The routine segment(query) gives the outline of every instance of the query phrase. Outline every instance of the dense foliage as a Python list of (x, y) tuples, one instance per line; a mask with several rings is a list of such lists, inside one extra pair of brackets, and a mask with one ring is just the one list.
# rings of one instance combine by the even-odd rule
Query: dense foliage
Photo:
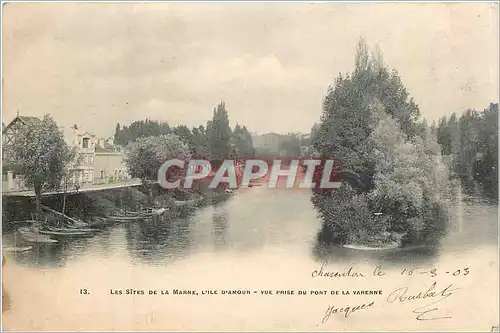
[(120, 127), (119, 122), (116, 126), (114, 138), (115, 144), (122, 145), (124, 146), (140, 137), (158, 136), (172, 133), (172, 130), (169, 124), (165, 122), (152, 121), (152, 120), (147, 119), (144, 121), (136, 121), (131, 124), (127, 126)]
[(208, 149), (210, 156), (215, 160), (223, 160), (232, 154), (231, 142), (231, 137), (232, 133), (229, 123), (228, 113), (224, 102), (221, 102), (213, 111), (213, 118), (207, 125)]
[(334, 86), (330, 88), (326, 97), (321, 122), (314, 129), (312, 134), (314, 150), (324, 157), (333, 157), (341, 161), (340, 172), (345, 179), (340, 190), (313, 193), (313, 202), (324, 222), (323, 235), (328, 240), (340, 243), (386, 243), (391, 241), (404, 244), (427, 240), (443, 230), (441, 193), (446, 187), (447, 174), (441, 160), (439, 147), (431, 133), (417, 122), (419, 115), (418, 107), (409, 96), (396, 71), (390, 72), (383, 64), (380, 52), (370, 56), (362, 39), (358, 46), (354, 71), (348, 75), (339, 75)]
[(142, 179), (143, 183), (150, 182), (156, 182), (158, 175), (158, 171), (163, 163), (170, 159), (187, 159), (190, 155), (189, 147), (180, 137), (175, 134), (167, 134), (167, 135), (147, 137), (142, 137), (131, 143), (126, 147), (125, 163), (128, 169), (129, 174), (134, 178)]
[(455, 175), (465, 180), (472, 180), (477, 182), (482, 185), (487, 194), (497, 198), (498, 196), (498, 104), (492, 104), (487, 108), (482, 111), (468, 110), (458, 119), (456, 114), (452, 114), (449, 118), (443, 117), (439, 122), (436, 129), (437, 137), (442, 149), (443, 155), (449, 156), (450, 168)]
[(26, 123), (16, 134), (16, 138), (13, 142), (9, 154), (9, 164), (11, 164), (14, 172), (23, 176), (24, 184), (28, 187), (33, 189), (35, 193), (38, 214), (40, 212), (40, 202), (42, 193), (46, 191), (57, 190), (61, 187), (63, 179), (68, 177), (68, 168), (75, 158), (75, 151), (68, 146), (64, 140), (63, 134), (58, 127), (56, 123), (49, 115), (45, 115), (41, 121), (35, 121)]
[(232, 153), (236, 156), (249, 157), (254, 156), (255, 150), (253, 144), (253, 140), (251, 135), (246, 126), (241, 126), (237, 123), (232, 134), (231, 144), (233, 152)]
[[(166, 134), (168, 135), (146, 137), (142, 137), (131, 143), (126, 147), (126, 155), (124, 160), (129, 173), (132, 177), (141, 179), (144, 186), (148, 189), (150, 200), (154, 199), (152, 191), (153, 185), (158, 179), (158, 172), (162, 164), (168, 160), (173, 159), (179, 159), (184, 160), (190, 158), (190, 152), (189, 147), (180, 137), (175, 134)], [(169, 168), (170, 173), (169, 177), (175, 177), (180, 175), (184, 171), (179, 168)]]
[(161, 123), (156, 121), (152, 121), (148, 119), (144, 121), (137, 121), (128, 126), (121, 127), (118, 123), (115, 132), (115, 143), (122, 145), (126, 145), (139, 140), (144, 144), (144, 138), (162, 136), (173, 134), (185, 144), (190, 154), (194, 156), (219, 160), (235, 156), (251, 156), (255, 154), (253, 146), (252, 137), (246, 126), (241, 126), (237, 123), (233, 131), (230, 127), (228, 112), (224, 102), (220, 102), (213, 111), (213, 117), (207, 122), (206, 126), (201, 125), (194, 127), (190, 130), (186, 125), (179, 125), (173, 128), (166, 122)]

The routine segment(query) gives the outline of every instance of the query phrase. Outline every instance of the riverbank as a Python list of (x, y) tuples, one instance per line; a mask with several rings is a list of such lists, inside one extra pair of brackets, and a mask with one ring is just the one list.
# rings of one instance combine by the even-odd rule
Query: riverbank
[[(107, 219), (111, 216), (128, 212), (135, 212), (142, 211), (147, 208), (164, 208), (162, 219), (170, 219), (189, 216), (199, 207), (211, 204), (215, 204), (228, 198), (229, 194), (220, 189), (199, 189), (198, 191), (166, 190), (154, 184), (149, 196), (150, 190), (140, 186), (135, 187), (113, 188), (90, 192), (72, 193), (64, 195), (58, 194), (42, 198), (42, 205), (58, 212), (62, 212), (72, 219), (83, 221), (86, 225), (94, 227), (103, 227), (112, 223)], [(3, 231), (9, 231), (26, 224), (37, 216), (35, 202), (29, 198), (3, 196)], [(61, 216), (48, 211), (44, 210), (40, 219), (50, 224), (60, 224)], [(68, 220), (66, 217), (61, 220)]]

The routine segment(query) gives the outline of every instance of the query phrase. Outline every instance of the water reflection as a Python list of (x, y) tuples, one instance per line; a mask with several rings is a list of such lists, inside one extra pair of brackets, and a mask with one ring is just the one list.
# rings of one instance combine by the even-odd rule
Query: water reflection
[(227, 240), (226, 235), (227, 237), (228, 223), (228, 214), (224, 207), (215, 207), (213, 213), (212, 222), (213, 220), (212, 226), (212, 230), (214, 245), (216, 250), (222, 250), (226, 247)]
[[(61, 239), (58, 243), (52, 244), (29, 244), (33, 248), (29, 251), (23, 252), (13, 252), (9, 257), (15, 262), (22, 266), (42, 268), (53, 268), (65, 266), (68, 261), (73, 261), (85, 255), (86, 252), (89, 248), (90, 239)], [(29, 245), (21, 241), (15, 245), (20, 246), (27, 246)]]
[(189, 216), (188, 218), (166, 219), (162, 219), (151, 221), (144, 221), (140, 223), (129, 224), (125, 226), (126, 234), (127, 250), (132, 259), (152, 265), (163, 265), (172, 261), (187, 257), (192, 243), (190, 238), (192, 220)]
[(316, 242), (312, 249), (312, 255), (317, 261), (322, 262), (326, 260), (339, 262), (358, 263), (368, 262), (381, 264), (389, 266), (434, 264), (445, 253), (460, 256), (473, 251), (479, 246), (488, 245), (498, 247), (498, 209), (496, 205), (480, 197), (465, 196), (464, 198), (447, 205), (446, 223), (449, 227), (444, 235), (436, 238), (436, 242), (390, 250), (358, 250), (336, 245), (327, 245), (322, 239), (323, 230), (318, 231)]
[[(89, 239), (69, 239), (53, 245), (41, 244), (31, 244), (34, 248), (28, 252), (8, 254), (14, 262), (24, 266), (39, 267), (62, 267), (85, 256), (105, 261), (116, 254), (131, 261), (132, 266), (136, 263), (159, 266), (186, 259), (195, 253), (203, 253), (209, 255), (213, 252), (242, 252), (247, 253), (264, 251), (268, 248), (283, 248), (283, 259), (295, 260), (287, 257), (287, 252), (300, 253), (309, 260), (336, 262), (369, 262), (388, 265), (432, 263), (438, 260), (443, 253), (464, 253), (479, 245), (497, 245), (497, 235), (498, 229), (496, 205), (480, 200), (465, 196), (463, 202), (450, 204), (448, 208), (451, 227), (439, 244), (417, 248), (376, 251), (360, 251), (337, 246), (326, 245), (317, 237), (322, 225), (310, 200), (310, 192), (271, 190), (260, 187), (239, 191), (233, 195), (220, 200), (216, 204), (198, 208), (189, 212), (188, 217), (169, 216), (157, 220), (117, 225), (109, 228)], [(13, 235), (3, 235), (9, 245), (16, 243), (12, 239)], [(17, 236), (17, 245), (22, 246), (21, 237)]]
[(312, 253), (315, 260), (321, 263), (325, 261), (349, 264), (356, 264), (369, 263), (379, 265), (386, 267), (400, 266), (404, 265), (417, 266), (427, 264), (431, 264), (439, 260), (439, 246), (424, 246), (409, 248), (405, 248), (389, 250), (378, 250), (372, 251), (352, 249), (337, 245), (327, 245), (317, 242), (313, 248)]

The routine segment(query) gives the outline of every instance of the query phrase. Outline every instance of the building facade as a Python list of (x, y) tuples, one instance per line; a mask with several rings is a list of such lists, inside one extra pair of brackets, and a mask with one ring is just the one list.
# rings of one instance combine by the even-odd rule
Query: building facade
[[(68, 166), (69, 170), (68, 174), (62, 181), (62, 187), (67, 190), (95, 184), (101, 184), (130, 179), (123, 161), (124, 155), (120, 147), (113, 145), (113, 138), (102, 139), (89, 132), (82, 131), (76, 124), (72, 126), (59, 128), (63, 135), (65, 142), (76, 151), (75, 159)], [(35, 122), (41, 119), (34, 117), (26, 117), (18, 115), (13, 121), (6, 126), (2, 126), (3, 152), (4, 159), (2, 160), (4, 172), (2, 176), (2, 189), (9, 191), (29, 190), (24, 184), (22, 175), (17, 175), (11, 170), (9, 170), (8, 162), (9, 145), (15, 142), (17, 132), (29, 122)]]
[(72, 185), (97, 184), (102, 184), (130, 179), (123, 161), (124, 155), (119, 146), (114, 146), (112, 138), (97, 138), (94, 134), (87, 132), (82, 133), (76, 125), (73, 125), (67, 133), (67, 143), (77, 149), (77, 159), (72, 169), (73, 170)]
[(122, 181), (130, 178), (127, 172), (127, 169), (124, 162), (124, 156), (122, 152), (112, 151), (96, 151), (95, 154), (95, 165), (94, 163), (95, 176), (94, 183), (108, 183), (114, 181)]
[(68, 128), (62, 127), (60, 128), (68, 145), (76, 150), (75, 160), (70, 165), (69, 179), (65, 180), (68, 187), (80, 186), (83, 184), (93, 184), (94, 174), (95, 151), (97, 144), (97, 140), (96, 136), (88, 132), (82, 132), (76, 124)]

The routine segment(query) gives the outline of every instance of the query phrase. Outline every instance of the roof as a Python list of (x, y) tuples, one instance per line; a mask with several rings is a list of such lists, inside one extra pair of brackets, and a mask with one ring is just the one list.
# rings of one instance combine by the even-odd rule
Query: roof
[(94, 137), (96, 136), (92, 133), (88, 132), (83, 132), (85, 133), (80, 133), (77, 135), (81, 136), (85, 136)]
[[(114, 145), (111, 144), (104, 139), (101, 138), (96, 145), (95, 150), (97, 152), (115, 152), (119, 151), (120, 148), (118, 146)], [(100, 140), (104, 140), (103, 141), (101, 146)]]
[(24, 124), (39, 122), (41, 122), (41, 119), (36, 117), (30, 116), (16, 116), (10, 123), (3, 128), (3, 131), (5, 131), (9, 129), (13, 124), (19, 121), (23, 123)]
[(18, 118), (25, 123), (36, 122), (41, 122), (41, 119), (37, 117), (31, 116), (19, 116), (15, 117)]

